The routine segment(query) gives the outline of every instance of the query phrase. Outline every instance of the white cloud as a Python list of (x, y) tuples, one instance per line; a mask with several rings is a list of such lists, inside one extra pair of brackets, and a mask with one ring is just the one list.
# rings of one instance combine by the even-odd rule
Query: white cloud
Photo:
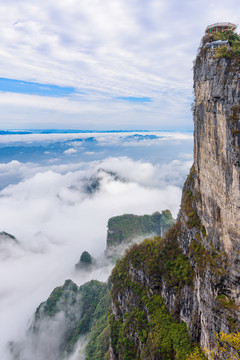
[[(3, 128), (58, 128), (59, 126), (65, 128), (90, 129), (130, 129), (134, 128), (141, 129), (171, 129), (178, 126), (180, 118), (182, 128), (188, 128), (189, 118), (185, 112), (189, 110), (190, 106), (186, 105), (183, 95), (180, 102), (174, 91), (170, 93), (176, 100), (171, 100), (171, 108), (168, 107), (166, 101), (162, 104), (158, 99), (156, 102), (144, 103), (137, 103), (113, 99), (111, 95), (101, 100), (97, 98), (89, 100), (85, 97), (81, 98), (76, 97), (54, 98), (56, 97), (6, 93), (2, 93), (0, 99), (0, 106), (1, 110), (0, 119)], [(175, 118), (176, 110), (179, 115)], [(168, 121), (172, 118), (172, 124)]]
[[(100, 144), (105, 145), (115, 145), (119, 146), (124, 144), (125, 138), (131, 136), (138, 134), (141, 136), (150, 135), (154, 135), (158, 137), (156, 140), (158, 142), (173, 140), (193, 140), (193, 136), (191, 132), (162, 132), (160, 131), (142, 132), (135, 131), (137, 132), (102, 132), (67, 133), (58, 133), (40, 134), (36, 133), (30, 134), (20, 134), (0, 135), (0, 140), (1, 144), (10, 144), (10, 145), (14, 143), (31, 144), (38, 142), (46, 143), (50, 143), (54, 141), (69, 141), (68, 144), (76, 146), (82, 146), (81, 141), (79, 141), (79, 144), (70, 140), (81, 139), (86, 139), (90, 137), (94, 137)], [(155, 139), (148, 139), (143, 141), (146, 143), (153, 143)], [(132, 141), (128, 141), (127, 144), (136, 143), (133, 136)], [(143, 143), (141, 140), (141, 144)]]
[(94, 155), (96, 153), (92, 151), (88, 151), (84, 153), (87, 155)]
[[(136, 159), (143, 158), (151, 162), (169, 162), (174, 158), (192, 161), (192, 152), (186, 154), (176, 153), (190, 147), (192, 143), (192, 133), (163, 132), (113, 132), (101, 133), (52, 133), (48, 134), (6, 135), (0, 135), (0, 142), (6, 154), (6, 147), (10, 146), (13, 149), (17, 149), (17, 146), (23, 146), (25, 155), (19, 158), (23, 161), (29, 159), (34, 162), (28, 162), (26, 163), (14, 160), (7, 163), (0, 163), (0, 178), (1, 188), (4, 188), (7, 184), (16, 183), (39, 172), (51, 170), (64, 175), (68, 171), (74, 171), (79, 170), (84, 171), (90, 166), (84, 161), (94, 160), (95, 156), (99, 159), (110, 156), (119, 156), (121, 153)], [(36, 148), (37, 151), (43, 151), (43, 158), (38, 156), (34, 159), (27, 152), (29, 145), (31, 149)], [(18, 151), (14, 150), (13, 158), (18, 158)], [(165, 156), (167, 147), (169, 155)], [(70, 155), (63, 158), (64, 151), (66, 151), (65, 155)], [(41, 166), (36, 162), (43, 161)], [(68, 162), (68, 165), (61, 162)]]
[(73, 154), (77, 152), (77, 150), (73, 148), (70, 148), (66, 150), (65, 149), (64, 154), (69, 155)]

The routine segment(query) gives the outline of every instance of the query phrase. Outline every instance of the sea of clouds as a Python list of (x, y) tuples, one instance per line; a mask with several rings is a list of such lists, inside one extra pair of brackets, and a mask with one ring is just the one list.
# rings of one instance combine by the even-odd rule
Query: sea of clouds
[[(132, 134), (105, 135), (100, 133), (94, 143), (94, 152), (90, 144), (80, 152), (76, 145), (67, 143), (69, 148), (77, 151), (62, 155), (66, 150), (65, 146), (61, 147), (61, 155), (54, 146), (55, 162), (53, 155), (45, 161), (20, 161), (13, 158), (9, 161), (0, 163), (0, 178), (7, 184), (0, 192), (0, 230), (15, 236), (18, 241), (0, 241), (0, 330), (1, 334), (0, 345), (0, 359), (11, 359), (7, 349), (9, 341), (21, 340), (30, 323), (36, 307), (49, 296), (53, 288), (63, 284), (69, 277), (79, 285), (91, 279), (106, 280), (111, 272), (112, 264), (104, 262), (100, 263), (88, 273), (77, 272), (74, 266), (78, 261), (82, 252), (86, 250), (96, 258), (101, 259), (106, 247), (107, 222), (110, 217), (127, 213), (142, 215), (169, 208), (176, 218), (181, 198), (181, 189), (192, 162), (191, 153), (185, 151), (192, 142), (190, 134), (174, 137), (174, 144), (178, 140), (181, 154), (172, 152), (172, 139), (160, 138), (141, 138), (140, 145), (137, 137), (125, 139)], [(152, 150), (159, 151), (160, 162), (156, 163), (155, 155), (151, 161), (142, 158), (140, 150), (138, 158), (136, 148), (147, 149), (143, 152), (151, 154)], [(12, 144), (18, 149), (31, 141), (33, 145), (40, 141), (25, 137), (24, 141), (22, 137)], [(44, 142), (49, 141), (48, 146), (60, 141), (56, 137), (52, 140), (46, 135)], [(92, 153), (89, 160), (81, 156), (83, 151)], [(121, 156), (122, 148), (128, 148), (128, 155)], [(63, 141), (72, 141), (75, 135), (71, 135)], [(99, 154), (104, 148), (104, 154), (98, 159)], [(170, 159), (166, 153), (171, 153)]]

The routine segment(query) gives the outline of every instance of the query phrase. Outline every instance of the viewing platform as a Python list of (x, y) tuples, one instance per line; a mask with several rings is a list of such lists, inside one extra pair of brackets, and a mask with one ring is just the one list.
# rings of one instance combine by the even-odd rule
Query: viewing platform
[(230, 30), (230, 31), (234, 31), (237, 27), (238, 26), (234, 24), (229, 22), (219, 22), (208, 26), (207, 27), (205, 31), (206, 34), (210, 34), (214, 32), (220, 32)]

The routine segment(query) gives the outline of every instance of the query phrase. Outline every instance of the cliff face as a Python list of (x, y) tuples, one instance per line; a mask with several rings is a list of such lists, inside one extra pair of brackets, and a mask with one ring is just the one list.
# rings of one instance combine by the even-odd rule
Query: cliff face
[(200, 192), (202, 201), (197, 203), (197, 208), (203, 224), (211, 235), (214, 246), (227, 252), (229, 256), (234, 255), (234, 249), (239, 251), (240, 244), (239, 240), (240, 230), (240, 154), (239, 150), (240, 142), (240, 89), (239, 84), (240, 72), (238, 67), (236, 67), (236, 59), (213, 59), (211, 52), (206, 55), (198, 58), (195, 65), (194, 74), (194, 82), (196, 102), (195, 116), (194, 149), (194, 165), (197, 180), (195, 184), (196, 190)]
[[(194, 70), (194, 84), (196, 104), (194, 120), (195, 129), (194, 134), (194, 159), (193, 178), (191, 186), (194, 195), (193, 204), (201, 221), (206, 236), (201, 236), (201, 244), (210, 258), (203, 272), (199, 271), (199, 267), (194, 264), (197, 276), (193, 295), (200, 317), (199, 332), (199, 339), (203, 348), (209, 349), (214, 341), (214, 333), (221, 331), (228, 332), (239, 329), (240, 311), (240, 196), (240, 119), (239, 115), (240, 93), (239, 84), (240, 72), (238, 58), (215, 58), (214, 53), (210, 51), (197, 58)], [(185, 236), (180, 239), (183, 248), (187, 254), (190, 240), (190, 253), (193, 243), (197, 235), (190, 231), (185, 231)], [(183, 208), (182, 219), (186, 216)], [(182, 220), (183, 229), (186, 223)], [(190, 328), (192, 322), (190, 318)]]
[[(194, 113), (194, 163), (183, 189), (180, 220), (164, 240), (157, 239), (151, 244), (146, 242), (130, 250), (122, 261), (118, 263), (112, 274), (112, 306), (113, 316), (111, 326), (112, 359), (126, 359), (126, 347), (122, 338), (128, 339), (128, 348), (132, 348), (132, 358), (139, 359), (198, 359), (202, 358), (190, 344), (186, 345), (187, 350), (185, 354), (180, 354), (176, 341), (180, 329), (173, 333), (171, 328), (185, 321), (194, 342), (200, 345), (210, 360), (214, 350), (219, 359), (235, 359), (239, 358), (235, 349), (229, 346), (227, 354), (216, 349), (216, 334), (221, 332), (230, 333), (240, 331), (240, 151), (240, 91), (239, 84), (240, 74), (239, 59), (235, 57), (216, 57), (212, 50), (202, 50), (195, 63), (194, 71), (195, 106)], [(170, 314), (169, 325), (166, 330), (166, 320), (162, 314), (163, 307)], [(169, 348), (164, 348), (162, 337), (165, 337)], [(145, 323), (144, 337), (141, 323)], [(159, 324), (153, 321), (158, 317)], [(160, 296), (156, 305), (156, 296)], [(128, 325), (129, 315), (132, 320)], [(136, 307), (141, 314), (135, 312)]]

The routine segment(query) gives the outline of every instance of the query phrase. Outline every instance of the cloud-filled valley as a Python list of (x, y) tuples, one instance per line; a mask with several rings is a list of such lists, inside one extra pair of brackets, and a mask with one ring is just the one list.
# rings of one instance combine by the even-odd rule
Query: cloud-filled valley
[[(101, 261), (90, 273), (77, 273), (74, 267), (83, 251), (87, 251), (100, 260), (106, 247), (107, 222), (110, 217), (130, 213), (139, 215), (148, 214), (169, 208), (176, 218), (181, 198), (181, 188), (191, 165), (191, 155), (187, 150), (192, 141), (188, 134), (173, 135), (170, 139), (155, 135), (141, 139), (140, 143), (136, 144), (137, 137), (132, 134), (95, 134), (94, 149), (91, 141), (85, 143), (84, 151), (92, 154), (82, 157), (74, 141), (79, 135), (65, 135), (64, 141), (60, 141), (61, 152), (67, 150), (61, 144), (67, 143), (69, 148), (76, 148), (76, 154), (59, 156), (59, 152), (54, 152), (55, 162), (53, 155), (43, 161), (40, 155), (34, 162), (14, 160), (13, 154), (10, 162), (0, 163), (0, 178), (5, 185), (0, 192), (0, 232), (5, 232), (16, 237), (16, 242), (0, 242), (0, 283), (1, 335), (0, 352), (1, 358), (8, 359), (5, 346), (10, 340), (19, 340), (27, 328), (32, 315), (39, 304), (47, 298), (54, 287), (61, 285), (69, 278), (79, 284), (91, 279), (106, 280), (113, 265)], [(54, 139), (45, 134), (44, 142), (38, 134), (35, 139), (31, 139), (31, 135), (26, 135), (25, 140), (16, 134), (15, 141), (2, 142), (1, 147), (15, 146), (15, 154), (23, 146), (38, 146), (42, 141), (42, 153), (58, 142), (57, 135)], [(161, 161), (157, 164), (154, 157), (151, 162), (141, 158), (141, 148), (146, 157), (154, 150)], [(182, 156), (170, 150), (177, 141), (177, 148), (182, 148)], [(127, 149), (130, 156), (121, 156), (121, 149)], [(86, 134), (85, 138), (91, 138), (93, 134)], [(119, 150), (114, 153), (114, 147)], [(169, 157), (165, 157), (169, 150)], [(99, 157), (104, 148), (104, 153)], [(128, 137), (128, 141), (123, 140)]]

